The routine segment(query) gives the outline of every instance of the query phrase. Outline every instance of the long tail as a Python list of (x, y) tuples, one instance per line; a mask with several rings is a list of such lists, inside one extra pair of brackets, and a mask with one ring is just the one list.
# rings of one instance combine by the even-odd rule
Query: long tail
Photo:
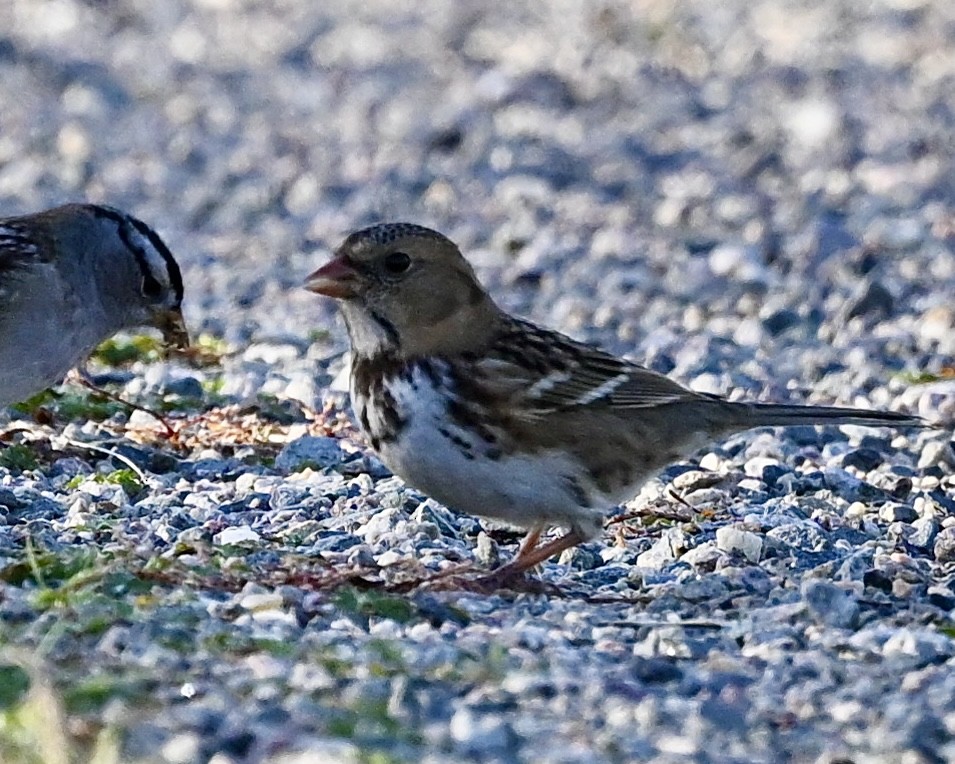
[(913, 427), (924, 427), (928, 424), (918, 416), (892, 411), (868, 410), (845, 407), (827, 406), (813, 406), (739, 402), (735, 404), (747, 410), (746, 416), (753, 427), (768, 426), (855, 424), (872, 426)]

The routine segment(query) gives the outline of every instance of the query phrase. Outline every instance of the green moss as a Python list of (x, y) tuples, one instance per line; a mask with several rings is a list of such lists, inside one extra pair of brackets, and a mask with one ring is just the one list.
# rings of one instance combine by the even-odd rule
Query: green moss
[(409, 602), (404, 599), (372, 590), (366, 591), (360, 591), (351, 587), (343, 587), (336, 591), (332, 603), (343, 612), (364, 621), (371, 617), (380, 617), (406, 624), (417, 617), (416, 608)]
[(53, 586), (73, 578), (82, 571), (89, 570), (97, 565), (98, 555), (95, 550), (86, 550), (57, 553), (35, 550), (28, 540), (25, 550), (24, 558), (0, 568), (0, 580), (12, 585), (21, 586), (26, 583), (32, 583), (41, 588)]
[(104, 476), (104, 482), (109, 484), (118, 485), (123, 488), (127, 495), (131, 498), (135, 497), (145, 490), (145, 487), (138, 475), (132, 469), (120, 469)]
[(137, 474), (132, 469), (124, 468), (106, 474), (98, 473), (87, 475), (77, 475), (70, 479), (64, 486), (66, 490), (74, 490), (87, 481), (99, 484), (117, 485), (122, 487), (131, 500), (139, 496), (146, 488)]
[(138, 700), (149, 695), (149, 682), (136, 678), (113, 676), (102, 672), (80, 678), (63, 689), (62, 701), (66, 711), (73, 714), (87, 714), (100, 711), (107, 703), (114, 699), (127, 700)]
[(5, 711), (21, 703), (29, 690), (31, 685), (30, 677), (24, 669), (17, 665), (0, 663), (0, 711)]
[(151, 363), (161, 360), (163, 352), (163, 345), (161, 341), (148, 335), (142, 335), (124, 336), (120, 335), (109, 339), (102, 343), (91, 355), (92, 359), (105, 365), (114, 366), (128, 365), (137, 362)]
[(81, 420), (103, 421), (126, 409), (121, 403), (94, 393), (68, 390), (61, 392), (46, 390), (23, 402), (13, 405), (15, 411), (35, 419), (41, 410), (47, 410), (53, 413), (56, 417), (72, 421)]
[(913, 385), (928, 384), (940, 381), (953, 379), (951, 374), (938, 374), (930, 372), (922, 372), (904, 371), (895, 376), (896, 378), (907, 384)]
[(16, 472), (28, 471), (37, 469), (39, 465), (34, 453), (27, 445), (17, 444), (0, 448), (0, 467)]
[(260, 637), (254, 637), (230, 631), (222, 631), (202, 639), (202, 647), (211, 652), (242, 656), (263, 652), (276, 657), (289, 657), (295, 654), (296, 646), (286, 641)]

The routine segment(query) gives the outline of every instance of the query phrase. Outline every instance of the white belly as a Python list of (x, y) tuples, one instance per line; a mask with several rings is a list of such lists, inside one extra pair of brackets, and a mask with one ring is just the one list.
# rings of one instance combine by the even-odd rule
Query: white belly
[[(410, 382), (399, 382), (390, 388), (396, 408), (404, 424), (397, 439), (380, 442), (379, 453), (386, 465), (408, 483), (453, 510), (498, 519), (524, 528), (539, 524), (577, 527), (590, 537), (600, 530), (604, 513), (611, 505), (593, 500), (594, 494), (589, 485), (581, 486), (580, 468), (565, 454), (553, 451), (536, 453), (532, 456), (505, 453), (493, 458), (478, 434), (461, 427), (448, 416), (445, 399), (439, 396), (425, 375), (416, 371)], [(373, 406), (367, 412), (371, 433), (378, 432), (385, 423), (376, 419)], [(359, 420), (363, 417), (355, 407)]]

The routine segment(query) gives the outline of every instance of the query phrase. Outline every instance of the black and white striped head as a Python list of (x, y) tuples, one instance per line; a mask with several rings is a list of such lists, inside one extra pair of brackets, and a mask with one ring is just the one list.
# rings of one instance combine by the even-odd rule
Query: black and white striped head
[(118, 209), (102, 205), (69, 204), (32, 215), (0, 221), (0, 225), (7, 230), (18, 230), (36, 239), (38, 258), (54, 260), (59, 272), (79, 288), (88, 285), (117, 329), (145, 325), (160, 329), (168, 343), (181, 347), (189, 345), (182, 315), (183, 283), (180, 269), (173, 255), (157, 233), (140, 220)]
[(183, 282), (179, 266), (171, 252), (156, 232), (140, 220), (115, 208), (102, 205), (90, 205), (88, 209), (93, 216), (116, 227), (116, 234), (134, 258), (140, 272), (139, 293), (144, 302), (168, 309), (180, 307), (183, 299)]

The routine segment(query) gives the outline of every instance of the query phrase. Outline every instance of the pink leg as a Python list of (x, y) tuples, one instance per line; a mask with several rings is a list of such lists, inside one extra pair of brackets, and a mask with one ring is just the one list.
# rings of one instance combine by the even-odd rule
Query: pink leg
[(541, 535), (543, 531), (543, 525), (536, 525), (529, 529), (528, 533), (522, 541), (518, 552), (513, 561), (518, 560), (531, 553), (537, 546)]
[(579, 531), (573, 530), (540, 546), (536, 545), (541, 532), (540, 527), (531, 530), (521, 547), (520, 551), (514, 559), (489, 574), (489, 578), (502, 581), (510, 577), (522, 574), (535, 566), (567, 549), (582, 543), (586, 539)]

